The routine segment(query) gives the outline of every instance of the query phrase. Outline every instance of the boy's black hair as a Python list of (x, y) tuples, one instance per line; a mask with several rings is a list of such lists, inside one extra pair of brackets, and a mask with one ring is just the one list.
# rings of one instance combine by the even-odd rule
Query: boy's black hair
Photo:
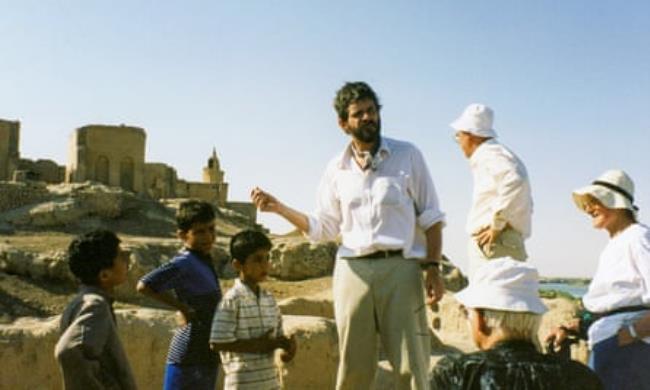
[(70, 243), (68, 250), (68, 255), (69, 267), (72, 273), (83, 283), (89, 285), (98, 285), (98, 277), (101, 270), (113, 267), (114, 261), (118, 254), (120, 240), (114, 232), (107, 230), (100, 229), (88, 232), (78, 236)]
[(359, 82), (347, 82), (337, 92), (334, 101), (334, 107), (337, 114), (340, 119), (344, 120), (348, 120), (348, 111), (349, 105), (357, 102), (361, 100), (370, 99), (374, 102), (378, 112), (381, 108), (381, 105), (376, 94), (367, 83), (358, 81)]
[(272, 248), (272, 244), (269, 238), (262, 232), (254, 230), (244, 230), (233, 236), (230, 242), (230, 253), (233, 260), (237, 260), (243, 264), (249, 256), (260, 249), (270, 250)]
[(176, 216), (177, 228), (182, 231), (186, 232), (190, 230), (195, 223), (201, 223), (212, 222), (216, 216), (214, 208), (211, 204), (205, 201), (193, 200), (189, 200), (181, 203), (177, 211)]

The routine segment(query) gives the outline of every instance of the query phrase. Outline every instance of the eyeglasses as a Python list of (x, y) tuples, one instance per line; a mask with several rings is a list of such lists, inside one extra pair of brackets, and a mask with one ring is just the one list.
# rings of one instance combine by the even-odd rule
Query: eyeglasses
[(475, 311), (477, 314), (482, 315), (483, 313), (483, 309), (481, 308), (468, 308), (464, 306), (461, 306), (460, 308), (461, 314), (462, 314), (464, 318), (469, 319), (470, 315), (470, 311)]
[(453, 134), (453, 139), (455, 143), (460, 144), (461, 137), (465, 135), (467, 133), (463, 131), (458, 131)]

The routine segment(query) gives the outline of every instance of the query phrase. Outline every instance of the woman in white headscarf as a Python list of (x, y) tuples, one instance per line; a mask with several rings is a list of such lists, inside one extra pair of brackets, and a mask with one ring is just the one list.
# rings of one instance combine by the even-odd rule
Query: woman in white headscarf
[(637, 208), (634, 204), (634, 183), (624, 171), (610, 169), (589, 185), (573, 192), (573, 198), (577, 206), (591, 217), (593, 228), (606, 230), (610, 239), (600, 256), (598, 266), (587, 293), (582, 299), (585, 311), (580, 318), (556, 329), (549, 337), (558, 346), (571, 333), (578, 333), (588, 337), (590, 352), (589, 365), (603, 381), (606, 389), (650, 389), (650, 307), (650, 229), (637, 221)]

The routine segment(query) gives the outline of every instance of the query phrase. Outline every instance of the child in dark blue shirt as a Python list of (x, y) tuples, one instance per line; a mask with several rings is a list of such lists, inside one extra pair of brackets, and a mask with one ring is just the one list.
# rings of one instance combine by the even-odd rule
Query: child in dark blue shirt
[(137, 286), (137, 291), (177, 309), (180, 313), (180, 326), (176, 331), (171, 341), (168, 354), (163, 389), (168, 390), (193, 389), (202, 390), (215, 388), (218, 363), (218, 355), (209, 348), (209, 340), (212, 316), (222, 296), (218, 278), (213, 266), (210, 253), (215, 239), (215, 215), (213, 207), (207, 202), (192, 200), (181, 203), (176, 216), (178, 229), (178, 237), (184, 242), (184, 248), (170, 261), (142, 277)]

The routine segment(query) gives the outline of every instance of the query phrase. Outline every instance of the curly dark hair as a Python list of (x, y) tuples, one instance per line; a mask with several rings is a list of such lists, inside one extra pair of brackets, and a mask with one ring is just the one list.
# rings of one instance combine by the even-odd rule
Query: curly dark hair
[(243, 264), (249, 256), (260, 249), (270, 250), (272, 248), (272, 244), (269, 238), (262, 232), (254, 230), (244, 230), (233, 236), (230, 242), (230, 253), (233, 260), (237, 260)]
[(193, 200), (189, 200), (181, 203), (177, 212), (176, 215), (177, 228), (182, 231), (185, 232), (189, 231), (194, 223), (204, 223), (213, 221), (216, 217), (215, 210), (211, 204), (205, 201)]
[(82, 283), (90, 285), (98, 285), (98, 277), (101, 270), (113, 267), (114, 261), (117, 258), (120, 241), (114, 232), (107, 230), (100, 229), (88, 232), (78, 236), (70, 243), (68, 250), (68, 257), (69, 267), (71, 271)]
[(334, 101), (334, 107), (340, 119), (344, 120), (348, 120), (348, 109), (349, 105), (364, 99), (372, 99), (378, 111), (381, 109), (381, 105), (376, 94), (368, 84), (364, 82), (358, 81), (356, 82), (346, 82), (337, 92)]

